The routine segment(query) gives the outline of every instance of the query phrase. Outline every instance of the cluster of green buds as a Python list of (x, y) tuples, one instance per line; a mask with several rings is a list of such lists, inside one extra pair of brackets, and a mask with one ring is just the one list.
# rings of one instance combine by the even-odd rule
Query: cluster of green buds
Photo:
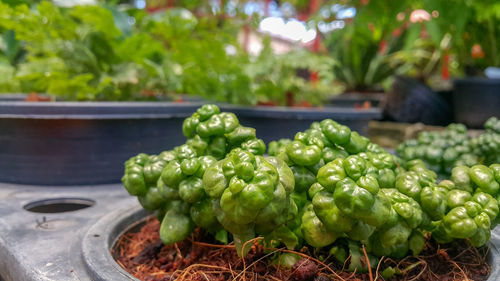
[(358, 153), (366, 150), (368, 146), (369, 142), (367, 138), (361, 136), (356, 132), (352, 132), (347, 126), (341, 125), (331, 119), (327, 119), (320, 122), (316, 122), (312, 123), (310, 128), (304, 132), (297, 133), (294, 140), (287, 144), (278, 156), (283, 159), (290, 167), (294, 173), (296, 182), (295, 193), (302, 194), (305, 198), (308, 190), (316, 181), (316, 175), (319, 169), (327, 163), (338, 158), (342, 158), (353, 153)]
[(451, 124), (443, 131), (423, 132), (419, 133), (418, 138), (408, 140), (399, 145), (396, 150), (398, 154), (403, 160), (408, 161), (416, 159), (421, 159), (426, 163), (427, 167), (444, 176), (449, 176), (453, 167), (460, 166), (466, 166), (470, 167), (477, 164), (483, 164), (488, 165), (500, 162), (500, 120), (495, 117), (491, 117), (485, 122), (484, 126), (485, 132), (475, 137), (468, 137), (466, 127), (462, 124)]
[(489, 167), (482, 165), (476, 165), (472, 167), (460, 166), (453, 169), (451, 179), (456, 187), (447, 194), (447, 213), (443, 218), (442, 223), (438, 226), (435, 237), (439, 241), (446, 242), (458, 238), (470, 238), (471, 244), (475, 246), (480, 246), (485, 244), (488, 240), (490, 236), (490, 228), (494, 228), (499, 223), (500, 185), (500, 164), (493, 164)]
[(347, 238), (353, 241), (358, 241), (367, 246), (368, 251), (377, 256), (386, 256), (403, 257), (410, 249), (416, 254), (420, 252), (424, 245), (423, 235), (419, 228), (423, 224), (425, 216), (421, 207), (417, 201), (395, 188), (399, 177), (406, 172), (399, 171), (395, 161), (389, 153), (380, 153), (364, 152), (359, 154), (337, 159), (328, 163), (319, 170), (317, 176), (319, 187), (310, 188), (316, 190), (312, 199), (313, 208), (323, 227), (325, 232), (333, 234), (330, 241), (320, 240), (313, 236), (305, 240), (310, 244), (327, 246), (339, 238)]
[(235, 114), (227, 112), (220, 112), (220, 109), (215, 105), (205, 105), (200, 108), (191, 116), (185, 119), (182, 128), (183, 135), (188, 139), (186, 143), (195, 149), (198, 155), (209, 155), (219, 160), (223, 158), (233, 149), (238, 147), (257, 155), (263, 155), (266, 149), (265, 143), (260, 139), (256, 139), (256, 132), (254, 128), (247, 127), (240, 125), (238, 119)]
[(212, 206), (217, 216), (218, 221), (233, 235), (235, 245), (239, 255), (245, 255), (252, 244), (247, 244), (244, 248), (246, 242), (254, 238), (256, 234), (263, 236), (276, 236), (292, 248), (296, 246), (298, 242), (275, 234), (284, 232), (280, 228), (286, 224), (288, 220), (296, 215), (297, 209), (290, 195), (294, 187), (294, 179), (292, 171), (282, 160), (273, 157), (265, 158), (261, 156), (256, 156), (250, 152), (235, 148), (227, 157), (208, 168), (203, 178), (203, 185), (206, 193), (212, 200)]
[[(330, 255), (343, 262), (350, 256), (348, 269), (362, 271), (367, 269), (366, 261), (362, 262), (361, 248), (365, 247), (370, 263), (375, 266), (379, 256), (401, 258), (409, 254), (418, 255), (425, 246), (425, 237), (429, 236), (440, 242), (449, 242), (455, 239), (469, 239), (473, 246), (485, 245), (490, 236), (490, 230), (500, 222), (499, 211), (500, 187), (500, 164), (460, 166), (451, 169), (451, 179), (438, 182), (436, 173), (428, 168), (428, 164), (444, 165), (436, 160), (452, 153), (450, 149), (462, 146), (468, 141), (463, 127), (459, 125), (448, 126), (444, 140), (436, 134), (423, 134), (419, 139), (428, 146), (421, 155), (425, 160), (407, 158), (404, 162), (348, 128), (330, 119), (314, 122), (308, 130), (296, 134), (294, 140), (280, 140), (269, 145), (269, 153), (274, 156), (264, 157), (265, 144), (256, 138), (255, 129), (241, 126), (235, 114), (221, 112), (215, 105), (205, 105), (184, 121), (182, 131), (188, 139), (185, 144), (157, 155), (138, 154), (125, 162), (125, 174), (121, 180), (130, 194), (138, 197), (140, 203), (145, 209), (154, 211), (161, 222), (160, 237), (165, 243), (170, 244), (183, 240), (198, 226), (210, 233), (219, 241), (227, 244), (231, 233), (238, 255), (244, 256), (250, 249), (252, 239), (259, 236), (272, 246), (282, 243), (290, 249), (305, 246), (330, 249)], [(412, 154), (416, 146), (405, 146), (405, 153)], [(497, 123), (490, 123), (490, 128), (498, 128)]]
[(303, 214), (301, 228), (305, 242), (314, 247), (329, 247), (331, 254), (343, 262), (342, 258), (348, 250), (351, 257), (350, 270), (366, 271), (366, 266), (356, 260), (352, 260), (361, 244), (365, 246), (371, 262), (377, 260), (373, 257), (385, 256), (401, 258), (409, 254), (418, 255), (425, 245), (425, 235), (431, 236), (440, 243), (446, 243), (456, 239), (468, 239), (472, 245), (478, 247), (484, 245), (489, 240), (490, 232), (499, 222), (499, 202), (500, 164), (495, 164), (490, 166), (456, 167), (453, 171), (452, 181), (446, 180), (437, 183), (436, 174), (428, 169), (421, 160), (412, 161), (405, 169), (390, 161), (390, 155), (378, 154), (367, 152), (333, 160), (318, 170), (317, 183), (312, 185), (309, 191), (312, 201)]
[(202, 179), (208, 167), (216, 164), (217, 160), (222, 159), (232, 150), (242, 150), (250, 154), (262, 155), (266, 149), (263, 141), (256, 138), (255, 129), (241, 126), (235, 114), (225, 112), (221, 113), (218, 107), (214, 105), (205, 105), (200, 108), (190, 117), (185, 120), (182, 128), (184, 135), (188, 138), (185, 144), (157, 155), (140, 154), (129, 159), (125, 164), (125, 171), (122, 181), (129, 194), (137, 197), (140, 204), (147, 210), (153, 211), (161, 222), (160, 237), (164, 243), (170, 244), (183, 240), (198, 226), (213, 234), (218, 241), (228, 242), (227, 232), (217, 220), (212, 198), (206, 194)]
[(484, 164), (500, 163), (500, 120), (495, 117), (491, 117), (491, 118), (487, 120), (484, 126), (486, 132), (471, 140), (471, 147), (475, 153), (479, 156)]
[(281, 153), (285, 151), (286, 147), (291, 141), (290, 139), (284, 139), (286, 138), (275, 141), (271, 141), (268, 145), (268, 150), (267, 154), (271, 156), (277, 156)]
[(125, 163), (125, 172), (122, 181), (126, 189), (130, 195), (137, 196), (142, 206), (147, 210), (155, 210), (159, 207), (161, 200), (157, 187), (157, 182), (164, 168), (168, 163), (176, 158), (176, 155), (174, 151), (166, 151), (156, 155), (149, 155), (142, 153), (129, 159)]
[(441, 131), (426, 131), (420, 132), (417, 139), (411, 139), (404, 142), (397, 147), (396, 151), (402, 159), (408, 161), (416, 159), (420, 159), (424, 161), (429, 168), (440, 174), (449, 175), (453, 167), (462, 165), (471, 166), (478, 163), (477, 157), (470, 147), (470, 141), (467, 135), (467, 128), (462, 124), (451, 124)]
[(204, 212), (202, 200), (205, 196), (201, 181), (205, 169), (217, 161), (211, 156), (198, 156), (193, 148), (185, 144), (168, 151), (163, 152), (159, 155), (152, 155), (140, 154), (129, 159), (125, 164), (125, 171), (122, 181), (129, 194), (136, 196), (144, 209), (154, 211), (157, 217), (162, 223), (160, 236), (165, 243), (174, 243), (182, 240), (190, 234), (196, 225), (204, 228), (213, 233), (222, 241), (227, 241), (227, 235), (221, 226), (211, 219), (210, 213)]
[[(457, 235), (450, 228), (455, 206), (448, 199), (458, 192), (454, 182), (447, 180), (438, 183), (436, 172), (428, 169), (426, 163), (420, 159), (404, 162), (360, 136), (357, 142), (346, 136), (353, 133), (347, 128), (329, 119), (319, 123), (315, 123), (306, 132), (296, 134), (295, 140), (277, 149), (279, 157), (285, 160), (294, 173), (296, 184), (292, 197), (299, 209), (298, 232), (292, 229), (305, 244), (317, 248), (330, 247), (332, 255), (341, 259), (347, 251), (351, 257), (350, 269), (364, 270), (367, 266), (358, 260), (352, 260), (352, 256), (357, 256), (360, 245), (365, 245), (371, 261), (377, 261), (373, 257), (387, 256), (401, 258), (411, 253), (417, 255), (425, 245), (425, 235), (435, 235), (438, 241), (449, 241), (453, 239), (469, 239), (474, 246), (484, 245), (489, 238), (489, 226), (495, 225), (498, 211), (487, 211), (499, 204), (494, 194), (486, 195), (480, 189), (470, 190), (470, 198), (476, 196), (475, 200), (484, 209), (475, 208), (479, 215), (483, 209), (491, 215), (488, 228), (482, 227), (479, 218), (475, 229)], [(490, 190), (497, 186), (494, 180), (489, 185), (483, 184), (483, 188)], [(460, 131), (461, 126), (450, 126), (449, 130)], [(459, 178), (453, 178), (462, 189), (465, 184), (461, 184)], [(496, 166), (488, 168), (493, 172)], [(487, 204), (486, 196), (491, 199)], [(473, 172), (481, 166), (475, 166)], [(485, 175), (478, 178), (486, 179)], [(354, 140), (359, 137), (354, 134)]]

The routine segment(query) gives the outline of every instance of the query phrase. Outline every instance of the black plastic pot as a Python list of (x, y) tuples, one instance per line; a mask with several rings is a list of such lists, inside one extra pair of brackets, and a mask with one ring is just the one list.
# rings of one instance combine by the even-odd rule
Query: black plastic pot
[[(113, 281), (118, 280), (138, 280), (129, 274), (119, 265), (116, 262), (110, 253), (118, 239), (121, 235), (132, 229), (137, 229), (145, 220), (150, 215), (138, 207), (131, 209), (125, 209), (116, 211), (105, 216), (89, 229), (83, 239), (82, 246), (83, 258), (89, 274), (93, 280), (100, 281), (108, 280)], [(487, 257), (492, 267), (488, 281), (500, 280), (500, 250), (498, 245), (500, 245), (500, 229), (492, 230), (492, 236), (489, 243), (490, 249)]]
[(453, 103), (455, 120), (457, 122), (463, 123), (469, 127), (476, 128), (482, 128), (484, 123), (488, 118), (493, 116), (500, 117), (500, 79), (474, 78), (469, 78), (465, 79), (458, 79), (454, 81)]
[(330, 118), (344, 125), (348, 126), (353, 130), (361, 134), (366, 135), (369, 121), (381, 118), (381, 110), (377, 108), (358, 110), (353, 108), (337, 107), (313, 108), (265, 107), (267, 106), (253, 107), (246, 107), (225, 105), (221, 105), (221, 110), (235, 113), (238, 117), (241, 124), (255, 128), (257, 132), (257, 137), (261, 138), (267, 143), (282, 138), (293, 138), (297, 132), (307, 130), (312, 122)]
[(192, 114), (200, 104), (156, 103), (92, 103), (42, 102), (38, 103), (16, 102), (0, 102), (0, 182), (45, 185), (75, 185), (113, 183), (119, 182), (123, 171), (123, 162), (130, 157), (141, 152), (154, 154), (186, 142), (180, 130), (184, 118)]
[[(186, 142), (181, 130), (183, 119), (191, 115), (202, 103), (138, 102), (42, 102), (38, 103), (16, 102), (0, 102), (0, 182), (43, 185), (77, 185), (115, 183), (119, 182), (123, 172), (123, 162), (130, 157), (139, 153), (156, 154)], [(237, 115), (243, 125), (256, 128), (258, 136), (267, 142), (281, 138), (293, 138), (296, 132), (307, 129), (311, 122), (331, 118), (364, 134), (369, 120), (380, 118), (380, 110), (376, 109), (362, 110), (358, 111), (350, 108), (301, 109), (278, 107), (244, 107), (221, 105), (221, 110), (233, 112)]]
[(370, 103), (371, 107), (379, 107), (384, 99), (385, 94), (380, 92), (361, 93), (359, 92), (349, 92), (338, 95), (329, 98), (328, 103), (324, 106), (331, 107), (344, 107), (353, 108), (357, 106), (361, 106), (368, 102)]
[(449, 105), (443, 97), (436, 93), (426, 85), (420, 81), (412, 78), (397, 75), (390, 91), (386, 93), (386, 98), (384, 104), (384, 119), (392, 121), (408, 123), (415, 123), (420, 122), (429, 125), (446, 125), (453, 121), (452, 111)]

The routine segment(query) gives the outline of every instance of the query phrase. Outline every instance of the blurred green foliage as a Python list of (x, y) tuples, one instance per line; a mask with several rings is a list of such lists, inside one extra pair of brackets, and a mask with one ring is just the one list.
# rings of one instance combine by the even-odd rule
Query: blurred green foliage
[[(153, 100), (174, 99), (179, 94), (197, 95), (212, 101), (254, 105), (261, 102), (282, 105), (288, 104), (287, 95), (293, 94), (294, 102), (320, 105), (327, 96), (340, 91), (340, 85), (349, 91), (376, 91), (389, 83), (395, 74), (409, 75), (428, 82), (440, 78), (444, 64), (453, 77), (467, 74), (480, 75), (487, 66), (500, 66), (500, 2), (493, 0), (477, 1), (455, 0), (389, 0), (385, 1), (351, 0), (323, 0), (317, 13), (310, 16), (308, 24), (315, 29), (320, 22), (329, 22), (339, 19), (339, 13), (332, 10), (334, 4), (344, 8), (355, 8), (356, 14), (353, 18), (341, 19), (346, 27), (322, 34), (328, 56), (310, 53), (304, 50), (295, 50), (287, 54), (277, 55), (272, 52), (269, 41), (265, 42), (263, 51), (257, 56), (250, 55), (240, 47), (237, 38), (244, 25), (256, 26), (260, 17), (243, 13), (245, 0), (224, 2), (231, 5), (216, 11), (205, 1), (174, 1), (174, 5), (180, 5), (187, 8), (174, 8), (152, 14), (136, 9), (125, 9), (107, 0), (93, 6), (58, 7), (50, 2), (31, 0), (9, 0), (0, 3), (0, 92), (36, 92), (52, 94), (66, 100)], [(415, 22), (410, 16), (417, 8), (428, 12), (429, 19)], [(294, 5), (298, 11), (308, 8), (309, 1), (282, 1)], [(320, 79), (315, 83), (309, 82), (309, 73), (315, 73)]]
[[(69, 100), (127, 100), (141, 98), (141, 90), (167, 89), (170, 85), (169, 80), (159, 82), (148, 77), (158, 78), (158, 71), (150, 66), (155, 63), (161, 63), (165, 51), (150, 37), (141, 37), (141, 45), (148, 50), (134, 49), (134, 37), (125, 37), (124, 32), (117, 27), (111, 10), (100, 6), (79, 6), (69, 9), (56, 7), (49, 2), (43, 2), (31, 8), (25, 4), (12, 7), (5, 5), (0, 6), (0, 27), (15, 33), (15, 39), (25, 50), (24, 59), (14, 65), (16, 69), (15, 77), (19, 84), (19, 92), (39, 92), (53, 94)], [(135, 57), (130, 54), (132, 50), (136, 51)], [(115, 10), (114, 13), (123, 13)]]
[[(228, 19), (220, 15), (196, 16), (187, 9), (175, 8), (152, 14), (136, 9), (122, 10), (108, 3), (97, 6), (77, 6), (70, 8), (58, 7), (49, 2), (42, 2), (36, 5), (11, 5), (0, 3), (0, 29), (4, 38), (0, 42), (0, 74), (0, 92), (37, 92), (55, 95), (65, 100), (143, 100), (172, 99), (178, 94), (189, 94), (203, 97), (209, 100), (240, 104), (254, 105), (261, 101), (271, 101), (284, 106), (286, 93), (291, 91), (301, 100), (307, 100), (314, 104), (320, 104), (325, 93), (331, 93), (333, 89), (322, 86), (322, 80), (313, 87), (310, 82), (297, 76), (296, 68), (325, 69), (329, 62), (307, 52), (301, 52), (298, 62), (293, 63), (293, 56), (273, 56), (268, 47), (266, 52), (257, 57), (252, 57), (240, 48), (237, 39), (242, 26), (252, 20)], [(330, 76), (323, 75), (324, 80)]]
[[(270, 42), (266, 41), (259, 56), (252, 63), (247, 64), (246, 71), (250, 78), (255, 82), (252, 86), (258, 100), (264, 102), (274, 102), (282, 105), (287, 103), (286, 96), (282, 93), (295, 93), (294, 98), (294, 102), (298, 104), (306, 102), (316, 105), (321, 104), (323, 99), (329, 94), (339, 92), (341, 88), (334, 88), (332, 82), (334, 77), (331, 68), (334, 62), (331, 58), (320, 55), (312, 54), (305, 50), (297, 50), (282, 54), (274, 54), (270, 46)], [(316, 72), (320, 79), (315, 83), (311, 83), (307, 78), (297, 74), (298, 70), (302, 70), (307, 76), (309, 71)]]

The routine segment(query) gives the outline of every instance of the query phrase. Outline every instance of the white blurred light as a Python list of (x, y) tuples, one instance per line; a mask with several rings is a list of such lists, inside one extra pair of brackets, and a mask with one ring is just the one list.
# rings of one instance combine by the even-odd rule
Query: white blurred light
[(336, 13), (342, 9), (343, 9), (343, 5), (337, 4), (335, 4), (331, 6), (331, 11), (334, 13)]
[(255, 42), (251, 42), (248, 48), (248, 52), (253, 55), (258, 55), (262, 51), (263, 47), (260, 43)]
[(96, 4), (96, 0), (54, 0), (54, 2), (57, 6), (66, 7), (71, 7), (79, 5), (94, 5)]
[(351, 8), (347, 8), (339, 10), (337, 14), (337, 19), (341, 19), (352, 18), (356, 15), (356, 9), (353, 7), (349, 7)]
[(229, 45), (226, 45), (224, 49), (225, 49), (226, 54), (231, 55), (235, 55), (237, 52), (237, 50), (235, 46), (233, 45), (227, 44)]
[(259, 25), (259, 30), (287, 39), (295, 41), (300, 41), (305, 43), (313, 40), (316, 36), (316, 31), (313, 29), (307, 29), (306, 25), (303, 22), (293, 19), (290, 20), (285, 23), (284, 18), (274, 17), (269, 17), (262, 20)]
[(146, 6), (146, 1), (144, 0), (136, 0), (135, 3), (136, 8), (140, 9), (144, 9)]
[(248, 1), (244, 6), (244, 12), (249, 15), (256, 14), (263, 15), (263, 14), (264, 6), (263, 8), (264, 3), (258, 3), (254, 1)]
[(318, 28), (321, 33), (327, 33), (332, 31), (336, 29), (340, 29), (345, 27), (345, 22), (341, 20), (337, 20), (327, 23), (323, 22), (323, 21), (318, 23)]
[[(225, 9), (225, 11), (230, 17), (234, 17), (236, 15), (237, 3), (234, 1), (228, 1), (226, 4)], [(223, 6), (222, 8), (224, 8)]]
[(316, 38), (317, 33), (316, 30), (310, 29), (306, 31), (306, 33), (301, 40), (304, 44), (305, 43), (312, 41)]
[(210, 1), (209, 2), (211, 11), (213, 14), (217, 14), (220, 11), (219, 0), (212, 0)]
[(260, 29), (263, 31), (271, 32), (271, 31), (276, 29), (277, 27), (280, 28), (285, 25), (283, 18), (275, 17), (267, 17), (261, 21), (259, 25), (259, 29)]

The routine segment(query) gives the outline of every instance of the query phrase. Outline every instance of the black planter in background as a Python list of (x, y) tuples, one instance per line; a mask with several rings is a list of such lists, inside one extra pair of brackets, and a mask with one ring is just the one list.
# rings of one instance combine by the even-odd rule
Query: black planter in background
[(0, 102), (0, 182), (45, 185), (77, 185), (115, 183), (119, 182), (123, 171), (123, 162), (132, 156), (142, 152), (153, 154), (170, 149), (186, 141), (180, 130), (184, 119), (192, 114), (201, 104), (130, 102)]
[(390, 91), (386, 93), (386, 97), (383, 108), (384, 115), (384, 119), (398, 122), (413, 123), (420, 122), (429, 125), (446, 125), (453, 122), (453, 117), (452, 110), (448, 102), (440, 95), (436, 93), (426, 85), (418, 80), (407, 77), (397, 76)]
[(464, 79), (458, 79), (454, 81), (453, 103), (455, 120), (457, 122), (463, 123), (469, 127), (476, 128), (482, 128), (484, 123), (488, 118), (493, 116), (500, 117), (500, 79), (474, 78), (468, 78)]
[[(192, 114), (203, 103), (136, 102), (0, 102), (0, 182), (43, 185), (80, 185), (114, 183), (119, 182), (123, 172), (123, 163), (129, 158), (139, 153), (156, 154), (182, 144), (186, 141), (181, 128), (184, 119)], [(253, 127), (257, 130), (257, 136), (267, 142), (281, 138), (293, 138), (296, 132), (306, 130), (313, 121), (320, 121), (326, 118), (331, 118), (363, 134), (367, 130), (368, 120), (381, 118), (381, 112), (377, 109), (359, 110), (345, 108), (301, 109), (281, 107), (249, 107), (221, 105), (221, 110), (235, 113), (243, 125)]]

